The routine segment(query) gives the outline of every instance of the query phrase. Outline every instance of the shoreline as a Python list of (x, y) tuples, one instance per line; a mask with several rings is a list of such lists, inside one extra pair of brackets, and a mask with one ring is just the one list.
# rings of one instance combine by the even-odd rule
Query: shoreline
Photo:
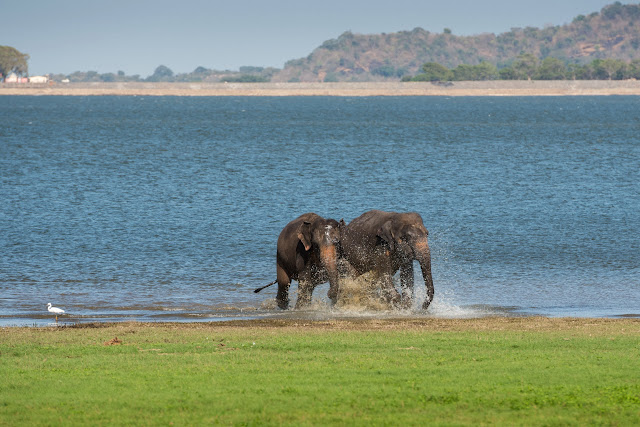
[(280, 97), (293, 96), (336, 96), (341, 97), (374, 96), (561, 96), (585, 96), (640, 95), (640, 81), (636, 80), (608, 81), (594, 80), (574, 81), (501, 81), (430, 82), (378, 82), (356, 83), (169, 83), (134, 82), (98, 83), (0, 84), (0, 96), (135, 96), (265, 96)]
[(640, 332), (640, 318), (611, 318), (525, 316), (517, 317), (488, 316), (479, 318), (408, 318), (404, 317), (378, 318), (374, 317), (360, 318), (341, 318), (325, 319), (291, 318), (232, 319), (217, 321), (186, 322), (164, 321), (157, 322), (128, 320), (120, 322), (114, 321), (78, 323), (69, 323), (62, 321), (45, 325), (8, 325), (0, 326), (0, 331), (18, 330), (103, 329), (114, 328), (118, 329), (134, 327), (146, 329), (167, 328), (188, 330), (211, 329), (232, 329), (295, 330), (314, 330), (371, 331), (379, 330), (394, 331), (422, 330), (459, 332), (470, 331), (531, 331), (544, 332), (574, 330), (607, 330), (613, 328), (630, 328)]

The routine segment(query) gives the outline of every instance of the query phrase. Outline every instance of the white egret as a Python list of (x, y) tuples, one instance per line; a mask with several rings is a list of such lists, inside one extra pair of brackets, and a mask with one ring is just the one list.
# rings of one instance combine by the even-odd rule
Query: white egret
[(53, 307), (51, 303), (48, 303), (48, 311), (55, 314), (56, 323), (58, 320), (58, 315), (61, 315), (65, 313), (65, 311), (59, 308), (55, 307)]

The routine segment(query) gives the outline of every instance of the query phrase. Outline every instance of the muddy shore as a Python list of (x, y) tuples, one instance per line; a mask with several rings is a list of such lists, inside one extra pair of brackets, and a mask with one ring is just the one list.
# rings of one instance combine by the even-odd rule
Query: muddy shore
[(429, 83), (431, 82), (381, 82), (359, 83), (162, 83), (140, 82), (94, 83), (8, 84), (0, 84), (0, 95), (24, 95), (91, 96), (95, 95), (136, 96), (345, 96), (349, 97), (356, 96), (559, 96), (640, 95), (640, 81), (635, 80), (615, 81), (590, 81), (500, 81)]
[(615, 319), (593, 318), (553, 318), (536, 316), (532, 317), (523, 317), (490, 317), (467, 319), (422, 318), (350, 318), (325, 320), (295, 319), (264, 319), (182, 323), (160, 322), (86, 323), (70, 325), (58, 325), (64, 328), (78, 329), (93, 328), (108, 328), (125, 329), (133, 327), (146, 328), (199, 329), (246, 329), (269, 330), (320, 331), (338, 330), (343, 331), (374, 331), (378, 330), (397, 331), (406, 331), (415, 330), (449, 332), (490, 331), (516, 331), (547, 332), (570, 331), (597, 335), (611, 333), (615, 331), (638, 335), (640, 331), (640, 318), (621, 318)]

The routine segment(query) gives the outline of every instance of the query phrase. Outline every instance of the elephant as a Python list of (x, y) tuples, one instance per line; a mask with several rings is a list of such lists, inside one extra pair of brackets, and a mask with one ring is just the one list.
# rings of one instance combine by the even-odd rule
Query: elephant
[[(373, 271), (381, 282), (382, 294), (388, 302), (405, 307), (410, 307), (413, 296), (414, 279), (413, 270), (413, 259), (419, 262), (426, 289), (426, 298), (421, 308), (427, 309), (433, 300), (434, 290), (431, 269), (431, 259), (428, 241), (428, 232), (419, 213), (400, 213), (371, 210), (352, 220), (342, 231), (340, 244), (342, 257), (346, 260), (349, 271), (346, 275), (358, 276)], [(393, 284), (393, 276), (399, 269), (402, 293), (398, 293)]]
[(334, 305), (337, 299), (339, 274), (337, 268), (337, 261), (339, 241), (342, 226), (344, 221), (339, 222), (333, 219), (326, 219), (314, 213), (306, 213), (295, 219), (285, 226), (279, 236), (277, 243), (277, 280), (278, 288), (276, 300), (280, 309), (287, 309), (289, 304), (289, 289), (291, 280), (296, 280), (298, 284), (298, 296), (295, 309), (303, 308), (310, 304), (313, 290), (319, 284), (329, 281), (330, 285), (328, 296)]

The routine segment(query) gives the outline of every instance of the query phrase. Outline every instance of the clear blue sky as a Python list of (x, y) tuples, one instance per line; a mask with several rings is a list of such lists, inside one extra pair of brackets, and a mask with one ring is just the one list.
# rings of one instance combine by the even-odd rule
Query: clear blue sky
[(236, 69), (244, 65), (283, 67), (286, 61), (306, 56), (326, 40), (337, 37), (345, 31), (367, 34), (388, 33), (421, 27), (432, 32), (441, 32), (446, 27), (459, 35), (470, 35), (488, 32), (497, 34), (517, 27), (568, 24), (576, 15), (598, 11), (615, 0), (300, 0), (115, 0), (103, 1), (81, 0), (30, 0), (26, 2), (10, 0), (3, 1), (0, 10), (0, 45), (8, 45), (30, 55), (29, 68), (31, 75), (80, 71), (116, 72), (121, 69), (128, 75), (148, 76), (160, 65), (166, 65), (176, 73), (193, 71), (198, 66), (216, 69)]

